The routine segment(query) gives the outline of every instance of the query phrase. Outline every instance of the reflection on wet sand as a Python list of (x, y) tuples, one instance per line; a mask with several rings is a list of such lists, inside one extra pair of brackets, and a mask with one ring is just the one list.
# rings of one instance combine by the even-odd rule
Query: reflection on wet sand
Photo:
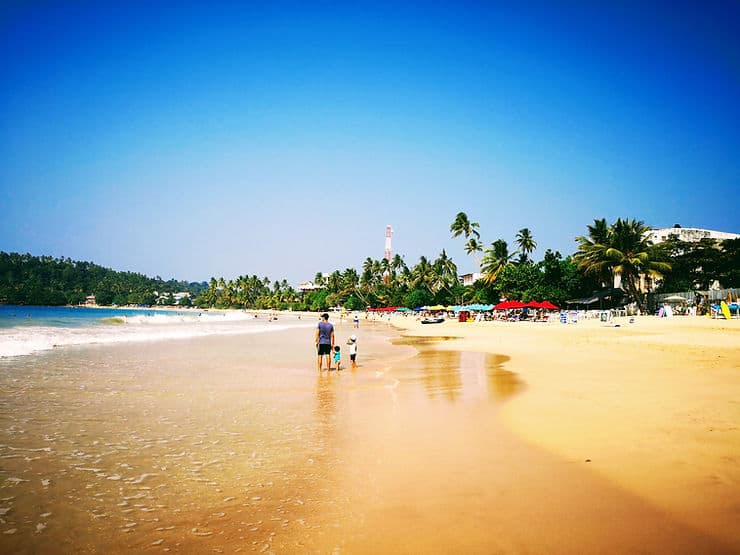
[(336, 413), (336, 390), (334, 382), (340, 376), (334, 376), (333, 372), (321, 372), (316, 374), (318, 375), (316, 389), (316, 404), (315, 413), (319, 421), (322, 425), (322, 431), (328, 435), (332, 433), (334, 429)]
[(509, 357), (501, 355), (486, 354), (483, 354), (486, 359), (484, 363), (488, 380), (488, 389), (491, 399), (505, 400), (523, 391), (525, 386), (524, 382), (520, 380), (516, 373), (504, 369), (503, 367)]
[(435, 337), (413, 338), (405, 337), (393, 343), (412, 346), (418, 350), (417, 356), (405, 362), (402, 375), (418, 373), (418, 378), (422, 380), (430, 398), (441, 396), (450, 401), (487, 397), (491, 401), (503, 401), (524, 390), (524, 384), (515, 373), (508, 371), (504, 366), (509, 357), (486, 353), (457, 351), (447, 348), (441, 350), (434, 347), (440, 343), (454, 339), (446, 337)]

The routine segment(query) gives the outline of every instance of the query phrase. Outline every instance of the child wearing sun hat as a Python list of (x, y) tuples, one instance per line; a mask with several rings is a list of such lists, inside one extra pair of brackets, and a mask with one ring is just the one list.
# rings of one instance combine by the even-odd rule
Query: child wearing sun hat
[(350, 337), (348, 341), (350, 358), (352, 368), (356, 368), (357, 340), (357, 336), (353, 334)]

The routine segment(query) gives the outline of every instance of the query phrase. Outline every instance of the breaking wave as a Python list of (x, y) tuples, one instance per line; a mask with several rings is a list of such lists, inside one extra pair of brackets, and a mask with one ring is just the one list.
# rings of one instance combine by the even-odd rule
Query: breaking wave
[(81, 326), (26, 325), (0, 328), (0, 357), (22, 356), (55, 348), (75, 345), (108, 344), (143, 341), (156, 341), (193, 338), (214, 335), (229, 335), (274, 332), (294, 327), (308, 327), (314, 325), (306, 321), (301, 321), (294, 317), (285, 317), (277, 321), (265, 316), (258, 318), (251, 314), (238, 311), (228, 312), (204, 312), (189, 314), (178, 313), (166, 314), (145, 314), (125, 315), (101, 318)]

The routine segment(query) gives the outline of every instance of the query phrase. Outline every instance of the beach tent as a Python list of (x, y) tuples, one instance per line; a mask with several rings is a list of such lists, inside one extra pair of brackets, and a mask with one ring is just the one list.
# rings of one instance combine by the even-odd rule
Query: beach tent
[(584, 305), (588, 307), (598, 302), (602, 305), (604, 300), (608, 300), (610, 304), (618, 303), (623, 298), (624, 293), (621, 289), (615, 288), (613, 289), (606, 289), (595, 293), (590, 297), (579, 299), (568, 300), (565, 302), (569, 305)]

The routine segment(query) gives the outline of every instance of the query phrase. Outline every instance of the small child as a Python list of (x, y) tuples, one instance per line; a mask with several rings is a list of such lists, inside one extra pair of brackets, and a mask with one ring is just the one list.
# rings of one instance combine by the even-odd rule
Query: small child
[(356, 361), (357, 347), (357, 336), (353, 334), (350, 338), (348, 342), (350, 346), (349, 349), (351, 363), (352, 369), (357, 367)]
[(341, 357), (340, 348), (338, 345), (334, 347), (334, 353), (333, 358), (336, 364), (336, 370), (339, 371), (340, 369), (340, 365)]

